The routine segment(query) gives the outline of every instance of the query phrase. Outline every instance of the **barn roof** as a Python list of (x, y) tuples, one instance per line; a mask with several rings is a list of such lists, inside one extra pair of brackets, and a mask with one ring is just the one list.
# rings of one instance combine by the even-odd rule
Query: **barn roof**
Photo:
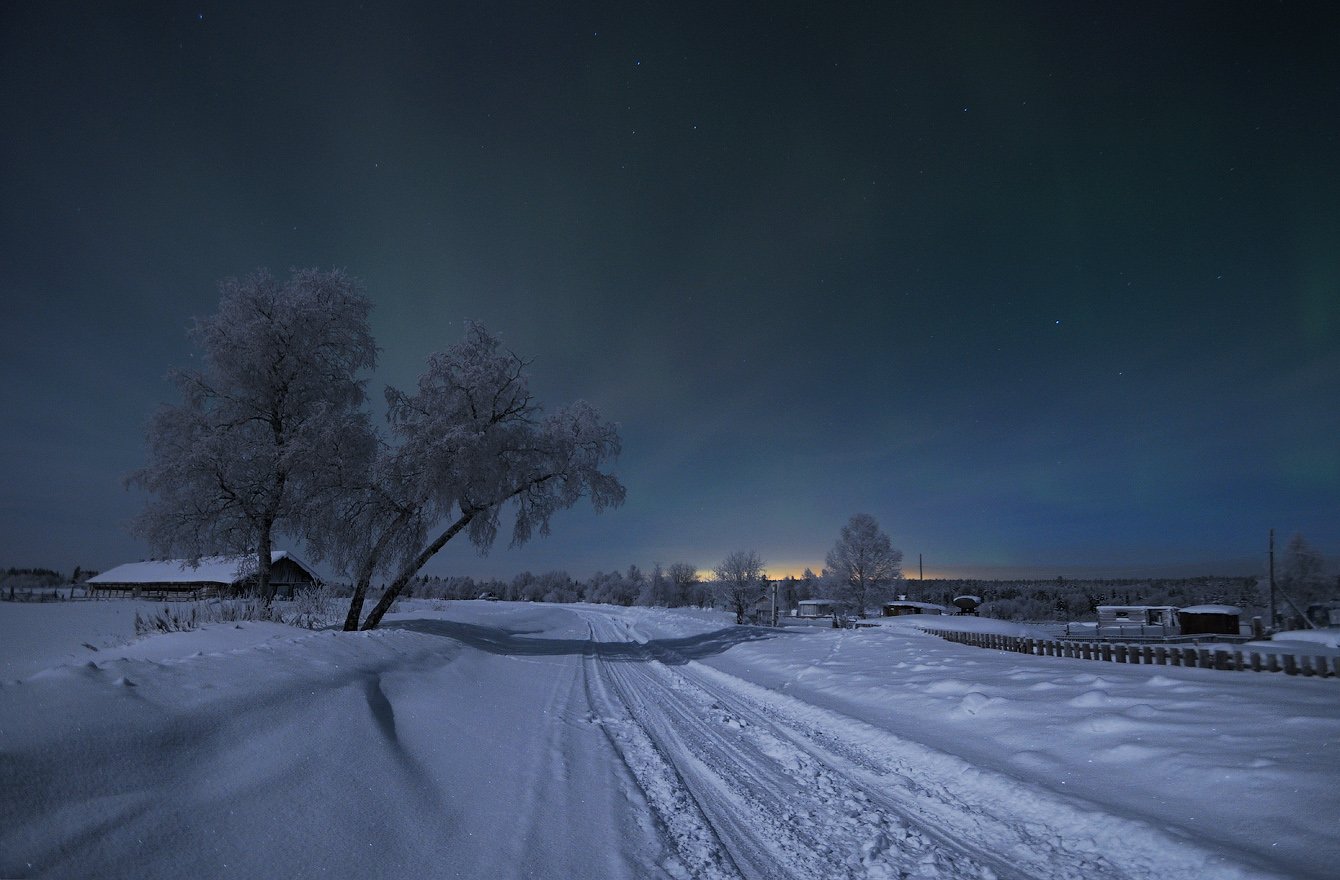
[[(253, 556), (212, 556), (201, 558), (197, 566), (192, 566), (189, 560), (152, 560), (120, 565), (88, 579), (88, 584), (187, 584), (212, 583), (232, 585), (250, 575)], [(271, 552), (271, 565), (286, 557), (316, 578), (315, 572), (290, 552), (281, 550)]]

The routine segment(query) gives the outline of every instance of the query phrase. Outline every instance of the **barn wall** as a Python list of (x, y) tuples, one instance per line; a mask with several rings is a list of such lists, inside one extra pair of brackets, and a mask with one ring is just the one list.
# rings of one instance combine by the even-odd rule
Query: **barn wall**
[(1180, 615), (1181, 631), (1183, 635), (1200, 634), (1210, 634), (1239, 635), (1239, 616), (1226, 614), (1188, 614), (1184, 612)]

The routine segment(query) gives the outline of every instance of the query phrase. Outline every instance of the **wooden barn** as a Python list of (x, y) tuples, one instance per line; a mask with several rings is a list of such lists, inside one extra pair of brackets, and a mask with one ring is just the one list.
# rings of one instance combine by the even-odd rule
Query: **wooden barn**
[[(84, 585), (90, 597), (117, 595), (154, 598), (197, 598), (246, 594), (253, 588), (256, 580), (254, 556), (216, 556), (201, 558), (195, 566), (187, 560), (153, 560), (121, 565), (88, 579)], [(288, 551), (274, 551), (271, 556), (271, 583), (278, 597), (291, 597), (296, 590), (320, 583), (320, 579), (312, 569)]]
[(1182, 608), (1178, 611), (1181, 633), (1185, 635), (1197, 635), (1201, 634), (1239, 636), (1241, 628), (1241, 618), (1242, 610), (1238, 607), (1226, 605), (1201, 605)]

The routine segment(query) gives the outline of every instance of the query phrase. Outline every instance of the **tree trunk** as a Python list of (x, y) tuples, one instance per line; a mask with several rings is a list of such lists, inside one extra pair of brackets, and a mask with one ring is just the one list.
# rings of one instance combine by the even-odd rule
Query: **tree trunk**
[(464, 514), (441, 535), (419, 553), (412, 562), (405, 566), (380, 599), (360, 628), (366, 631), (376, 627), (412, 577), (439, 551), (475, 517), (475, 512)]
[(359, 627), (359, 622), (367, 591), (372, 577), (388, 544), (399, 529), (403, 527), (409, 518), (402, 513), (383, 533), (369, 552), (367, 558), (357, 574), (353, 593), (344, 626), (344, 631), (356, 631)]
[(343, 628), (344, 631), (357, 631), (362, 609), (371, 577), (372, 564), (369, 560), (360, 570), (355, 582), (353, 594)]
[(257, 589), (266, 605), (270, 605), (274, 597), (270, 582), (270, 578), (272, 547), (272, 531), (273, 523), (268, 519), (262, 522), (258, 541), (257, 556)]

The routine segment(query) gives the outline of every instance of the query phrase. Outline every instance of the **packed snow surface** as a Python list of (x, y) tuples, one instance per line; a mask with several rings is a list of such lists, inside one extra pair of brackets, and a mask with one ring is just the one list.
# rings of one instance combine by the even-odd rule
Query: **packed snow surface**
[(1340, 861), (1340, 681), (1174, 667), (1141, 667), (1005, 653), (949, 643), (921, 630), (925, 618), (860, 629), (735, 627), (723, 613), (479, 602), (413, 602), (372, 633), (311, 632), (247, 621), (133, 640), (133, 602), (0, 605), (0, 877), (297, 877), (338, 876), (604, 878), (1326, 878)]

